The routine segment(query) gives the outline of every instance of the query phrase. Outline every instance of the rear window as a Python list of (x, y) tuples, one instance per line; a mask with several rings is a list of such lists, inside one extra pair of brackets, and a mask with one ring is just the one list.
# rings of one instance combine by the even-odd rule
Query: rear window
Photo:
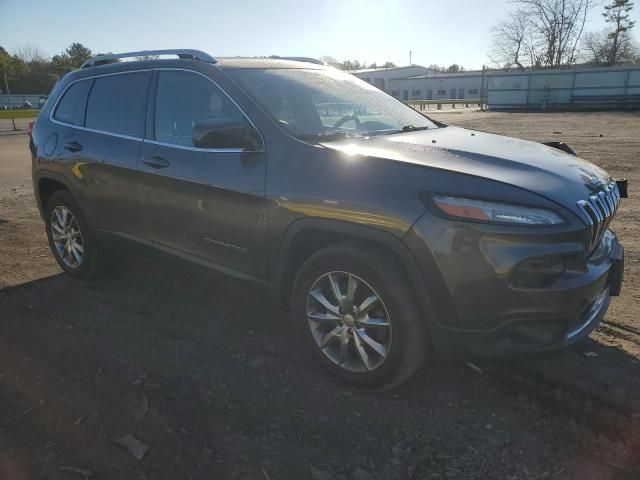
[(93, 80), (91, 79), (77, 82), (69, 87), (64, 94), (55, 111), (53, 118), (58, 121), (73, 125), (82, 126), (84, 122), (84, 114), (87, 101), (87, 96)]
[(143, 138), (145, 129), (145, 118), (147, 95), (150, 76), (150, 72), (121, 74), (97, 78), (89, 96), (86, 115), (86, 127), (106, 132)]

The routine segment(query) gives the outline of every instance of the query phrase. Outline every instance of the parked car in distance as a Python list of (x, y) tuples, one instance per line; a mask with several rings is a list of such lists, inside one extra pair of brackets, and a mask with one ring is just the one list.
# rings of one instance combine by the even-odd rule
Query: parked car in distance
[[(261, 285), (276, 303), (290, 308), (294, 343), (334, 376), (360, 388), (387, 389), (406, 381), (434, 354), (459, 348), (496, 355), (551, 351), (567, 347), (590, 334), (607, 310), (611, 296), (620, 294), (624, 250), (609, 226), (621, 200), (616, 182), (602, 169), (556, 148), (521, 140), (457, 128), (433, 121), (372, 86), (344, 72), (303, 59), (219, 59), (192, 49), (121, 54), (93, 58), (58, 82), (34, 126), (32, 136), (33, 186), (53, 254), (63, 270), (73, 278), (86, 279), (100, 272), (105, 250), (135, 244), (159, 250)], [(146, 55), (155, 59), (113, 63), (114, 59)]]

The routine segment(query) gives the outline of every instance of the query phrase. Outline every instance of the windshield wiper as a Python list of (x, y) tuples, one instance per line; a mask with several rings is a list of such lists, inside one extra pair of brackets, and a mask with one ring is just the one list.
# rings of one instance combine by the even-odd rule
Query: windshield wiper
[(400, 132), (404, 133), (405, 132), (412, 132), (416, 131), (425, 130), (429, 129), (431, 127), (426, 126), (418, 127), (416, 127), (412, 125), (406, 125), (402, 127)]
[(399, 129), (395, 129), (381, 130), (372, 132), (368, 132), (367, 135), (373, 136), (384, 135), (398, 134), (403, 133), (412, 132), (430, 129), (432, 127), (424, 126), (420, 127), (416, 127), (412, 125), (405, 125)]

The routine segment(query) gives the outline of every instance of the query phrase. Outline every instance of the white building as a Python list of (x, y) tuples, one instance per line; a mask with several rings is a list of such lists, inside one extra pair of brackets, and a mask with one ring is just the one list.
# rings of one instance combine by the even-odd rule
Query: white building
[(393, 80), (432, 74), (437, 71), (418, 65), (410, 65), (410, 66), (387, 68), (389, 69), (371, 69), (355, 70), (348, 72), (388, 93), (391, 93), (390, 82)]
[(469, 72), (451, 73), (444, 73), (436, 72), (418, 76), (390, 79), (389, 93), (395, 97), (404, 101), (421, 99), (425, 100), (448, 99), (479, 99), (483, 81), (483, 75), (482, 71), (467, 71)]
[(449, 100), (472, 99), (487, 105), (489, 109), (528, 110), (563, 110), (640, 109), (640, 65), (625, 65), (613, 67), (596, 67), (580, 66), (564, 69), (469, 71), (457, 73), (444, 73), (418, 66), (404, 67), (382, 70), (367, 70), (355, 72), (355, 74), (402, 101), (409, 102), (413, 100)]

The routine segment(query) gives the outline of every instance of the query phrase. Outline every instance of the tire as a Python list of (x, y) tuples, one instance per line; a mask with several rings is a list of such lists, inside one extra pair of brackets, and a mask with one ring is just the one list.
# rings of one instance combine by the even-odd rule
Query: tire
[[(385, 250), (352, 242), (344, 242), (327, 247), (312, 255), (297, 272), (292, 291), (292, 318), (306, 355), (337, 379), (358, 388), (370, 390), (388, 390), (406, 381), (422, 367), (431, 350), (427, 326), (405, 273)], [(334, 304), (330, 310), (319, 298), (318, 292), (331, 303), (340, 304), (336, 299), (341, 294), (343, 303), (336, 316)], [(349, 302), (349, 285), (355, 277), (353, 300)], [(379, 297), (367, 306), (364, 300), (373, 296)], [(328, 333), (335, 333), (323, 348), (320, 346), (327, 340)]]
[[(58, 190), (51, 195), (47, 202), (45, 210), (46, 232), (50, 247), (55, 258), (64, 272), (74, 278), (83, 280), (92, 278), (100, 274), (102, 252), (89, 225), (71, 194), (66, 190)], [(66, 233), (61, 232), (61, 228), (65, 223), (64, 218), (66, 210), (67, 226)], [(67, 248), (69, 244), (66, 236), (71, 239), (71, 251)], [(60, 245), (64, 245), (60, 254)]]

